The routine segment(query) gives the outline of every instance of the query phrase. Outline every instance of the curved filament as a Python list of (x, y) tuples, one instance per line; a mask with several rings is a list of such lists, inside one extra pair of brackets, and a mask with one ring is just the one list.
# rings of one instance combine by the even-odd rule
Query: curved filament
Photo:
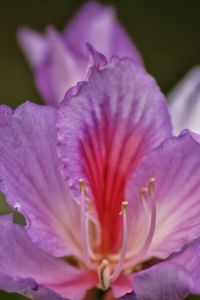
[(142, 188), (140, 196), (142, 201), (148, 201), (150, 205), (150, 211), (151, 217), (149, 230), (146, 238), (143, 245), (136, 255), (131, 260), (131, 256), (133, 256), (133, 254), (129, 253), (127, 257), (128, 261), (126, 265), (133, 267), (136, 264), (142, 260), (143, 260), (150, 246), (153, 239), (154, 234), (156, 225), (156, 211), (155, 192), (155, 178), (150, 178), (148, 188)]
[(127, 214), (126, 211), (128, 203), (129, 202), (123, 201), (121, 207), (121, 213), (123, 220), (123, 229), (122, 240), (122, 244), (120, 256), (119, 261), (116, 266), (113, 273), (112, 273), (111, 277), (111, 281), (115, 281), (117, 279), (121, 272), (123, 268), (126, 255), (127, 242), (128, 234)]

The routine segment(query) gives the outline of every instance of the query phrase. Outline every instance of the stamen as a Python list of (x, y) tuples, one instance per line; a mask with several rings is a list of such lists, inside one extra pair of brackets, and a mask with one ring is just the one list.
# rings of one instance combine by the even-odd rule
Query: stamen
[(91, 204), (92, 201), (91, 200), (89, 197), (86, 197), (85, 200), (87, 203)]
[(121, 205), (121, 210), (120, 215), (122, 215), (123, 219), (123, 227), (122, 240), (122, 244), (120, 256), (118, 264), (117, 264), (115, 269), (113, 273), (112, 272), (111, 280), (113, 281), (117, 279), (120, 274), (122, 270), (125, 259), (126, 254), (127, 242), (128, 234), (127, 230), (128, 226), (127, 221), (127, 213), (128, 203), (127, 201), (123, 201)]
[(149, 248), (152, 241), (155, 229), (156, 221), (156, 203), (154, 198), (155, 186), (155, 178), (151, 178), (149, 181), (148, 187), (150, 203), (151, 214), (151, 218), (149, 232), (147, 236), (146, 240), (141, 250), (140, 251), (140, 256), (143, 257), (146, 253)]
[(144, 201), (146, 195), (149, 191), (148, 188), (144, 187), (140, 190), (140, 197), (141, 201)]
[(150, 178), (148, 186), (148, 190), (150, 195), (154, 195), (155, 191), (155, 178)]
[[(148, 188), (142, 188), (143, 192), (144, 191), (146, 192), (142, 194), (143, 196), (143, 201), (145, 198), (148, 202), (148, 198), (149, 199), (151, 214), (151, 218), (149, 230), (148, 234), (144, 243), (142, 247), (139, 251), (138, 255), (135, 255), (133, 260), (131, 260), (129, 264), (133, 265), (143, 259), (149, 248), (151, 244), (154, 234), (156, 223), (156, 204), (154, 196), (155, 190), (155, 178), (150, 178), (148, 185)], [(130, 252), (127, 258), (129, 259), (132, 255)], [(149, 193), (146, 195), (147, 191)], [(141, 192), (140, 195), (141, 197)]]
[(81, 192), (84, 193), (85, 196), (86, 190), (86, 185), (84, 179), (80, 178), (79, 180), (79, 184)]
[(94, 256), (90, 247), (89, 242), (88, 228), (89, 224), (89, 219), (88, 212), (85, 211), (86, 191), (86, 185), (84, 179), (79, 179), (79, 182), (81, 194), (81, 231), (83, 250), (83, 254), (85, 261), (86, 265), (90, 268), (93, 268), (93, 266), (90, 260), (90, 257)]
[(86, 197), (85, 200), (88, 204), (88, 211), (90, 214), (94, 212), (91, 199), (88, 197)]
[(99, 285), (98, 287), (104, 291), (108, 289), (110, 286), (110, 268), (109, 261), (107, 259), (103, 259), (101, 263), (98, 268), (98, 275), (99, 281)]

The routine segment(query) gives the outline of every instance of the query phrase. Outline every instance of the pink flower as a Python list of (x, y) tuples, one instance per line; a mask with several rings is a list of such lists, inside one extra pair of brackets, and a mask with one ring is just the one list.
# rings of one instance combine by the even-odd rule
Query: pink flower
[[(75, 19), (63, 35), (59, 35), (54, 29), (50, 28), (45, 39), (25, 28), (19, 35), (24, 48), (35, 71), (37, 84), (48, 103), (59, 107), (40, 106), (29, 103), (22, 104), (14, 113), (8, 106), (0, 106), (0, 189), (5, 195), (10, 206), (23, 214), (26, 220), (26, 227), (14, 224), (11, 216), (0, 216), (0, 288), (10, 292), (17, 292), (37, 300), (76, 300), (83, 299), (90, 288), (96, 287), (108, 292), (107, 299), (118, 298), (122, 300), (176, 300), (184, 298), (190, 293), (200, 294), (199, 282), (200, 274), (200, 243), (198, 239), (200, 235), (200, 154), (200, 137), (186, 130), (177, 137), (172, 137), (171, 123), (165, 100), (155, 81), (143, 68), (139, 55), (116, 21), (112, 11), (97, 4), (88, 4)], [(90, 59), (89, 63), (83, 45), (89, 41), (108, 56), (108, 60), (88, 44)], [(62, 103), (58, 105), (68, 87), (85, 78), (66, 93)], [(126, 55), (132, 58), (118, 58)], [(83, 27), (87, 20), (87, 27)]]
[[(0, 188), (10, 205), (21, 212), (26, 218), (26, 227), (13, 224), (10, 216), (0, 217), (0, 265), (0, 288), (9, 291), (14, 291), (35, 299), (49, 300), (82, 299), (89, 288), (98, 287), (104, 290), (111, 288), (114, 297), (125, 299), (159, 300), (165, 298), (173, 300), (183, 298), (190, 292), (199, 293), (199, 243), (200, 223), (199, 219), (200, 205), (199, 137), (187, 132), (176, 138), (171, 138), (171, 125), (164, 98), (152, 77), (147, 74), (145, 70), (128, 59), (113, 58), (110, 63), (91, 48), (94, 58), (94, 64), (90, 72), (88, 82), (83, 82), (68, 92), (59, 110), (49, 106), (40, 106), (29, 103), (24, 104), (14, 112), (6, 106), (0, 107)], [(56, 154), (56, 144), (59, 152), (59, 160)]]

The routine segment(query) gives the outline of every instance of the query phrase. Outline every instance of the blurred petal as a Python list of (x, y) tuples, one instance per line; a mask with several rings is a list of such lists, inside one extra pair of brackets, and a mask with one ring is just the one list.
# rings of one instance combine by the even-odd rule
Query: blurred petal
[(48, 47), (50, 52), (36, 70), (36, 79), (38, 88), (41, 93), (45, 99), (48, 99), (48, 103), (55, 106), (55, 99), (62, 100), (67, 90), (85, 77), (88, 68), (82, 66), (82, 61), (76, 59), (71, 49), (65, 44), (61, 35), (57, 31), (50, 27), (49, 27), (47, 31)]
[(53, 255), (60, 256), (69, 255), (70, 253), (77, 254), (80, 248), (79, 241), (80, 224), (79, 219), (79, 209), (76, 203), (71, 199), (67, 185), (60, 174), (59, 168), (57, 164), (56, 148), (55, 125), (56, 112), (53, 108), (41, 106), (29, 103), (25, 103), (13, 112), (8, 106), (0, 106), (0, 189), (5, 194), (7, 202), (14, 208), (18, 209), (26, 218), (27, 222), (27, 229), (32, 239), (44, 249)]
[(126, 59), (120, 60), (115, 57), (110, 64), (100, 70), (94, 66), (89, 82), (81, 85), (78, 94), (73, 96), (72, 92), (67, 94), (60, 109), (60, 115), (58, 119), (58, 140), (59, 144), (58, 151), (63, 164), (62, 171), (65, 177), (69, 179), (70, 185), (76, 194), (80, 195), (78, 181), (80, 178), (84, 178), (90, 190), (92, 199), (94, 199), (95, 205), (102, 228), (102, 238), (111, 240), (104, 242), (110, 244), (114, 249), (118, 244), (120, 219), (119, 215), (121, 202), (124, 198), (124, 189), (129, 176), (140, 162), (144, 155), (153, 148), (157, 146), (167, 137), (171, 135), (171, 126), (164, 98), (152, 77), (147, 74), (144, 69), (133, 64), (130, 60)]
[(193, 131), (200, 133), (200, 116), (199, 118), (200, 112), (200, 67), (198, 66), (191, 70), (185, 77), (172, 91), (169, 95), (170, 107), (171, 115), (175, 133), (179, 133), (183, 129), (188, 128)]
[(67, 27), (64, 34), (66, 43), (70, 45), (70, 47), (76, 51), (87, 54), (85, 46), (86, 43), (90, 43), (98, 51), (102, 53), (109, 59), (114, 55), (121, 57), (128, 57), (132, 58), (134, 62), (142, 65), (142, 61), (141, 56), (126, 32), (117, 20), (115, 12), (113, 8), (108, 6), (104, 6), (99, 3), (95, 2), (89, 2), (83, 6)]
[[(26, 233), (23, 226), (12, 223), (12, 216), (10, 215), (0, 217), (0, 238), (1, 242), (0, 247), (0, 263), (1, 267), (0, 274), (0, 288), (10, 292), (20, 292), (26, 295), (41, 293), (45, 296), (45, 288), (48, 288), (65, 297), (75, 298), (75, 296), (80, 294), (84, 295), (87, 288), (91, 287), (91, 285), (95, 284), (95, 277), (93, 278), (91, 274), (82, 271), (71, 266), (64, 261), (57, 258), (54, 258), (41, 250), (32, 242)], [(36, 299), (43, 299), (40, 297), (37, 295)], [(51, 295), (50, 291), (47, 292)]]
[(117, 21), (113, 9), (93, 2), (86, 4), (68, 26), (62, 35), (52, 28), (48, 28), (47, 34), (43, 36), (26, 28), (19, 29), (18, 38), (19, 42), (27, 57), (30, 63), (34, 68), (36, 84), (40, 92), (48, 104), (57, 106), (63, 99), (67, 90), (78, 82), (87, 78), (87, 74), (89, 61), (86, 44), (89, 43), (95, 47), (107, 57), (110, 59), (114, 54), (120, 57), (129, 57), (133, 59), (135, 63), (142, 65), (142, 60), (137, 50), (123, 29)]
[(199, 285), (200, 277), (200, 241), (198, 240), (187, 246), (184, 250), (173, 257), (167, 261), (156, 265), (146, 270), (140, 272), (133, 275), (133, 287), (138, 299), (147, 300), (161, 300), (165, 299), (170, 300), (177, 300), (184, 299), (189, 293), (200, 294), (200, 289)]
[[(130, 182), (126, 198), (129, 202), (129, 220), (131, 228), (130, 230), (132, 238), (132, 247), (139, 249), (143, 238), (143, 243), (147, 236), (147, 232), (145, 233), (144, 229), (149, 227), (145, 224), (149, 222), (150, 210), (144, 211), (142, 202), (139, 196), (141, 188), (147, 185), (150, 178), (155, 178), (155, 193), (154, 200), (156, 204), (156, 226), (152, 242), (145, 258), (158, 257), (165, 258), (174, 252), (179, 251), (187, 243), (192, 241), (200, 236), (200, 186), (199, 182), (200, 176), (200, 146), (192, 137), (188, 131), (178, 137), (170, 139), (154, 150), (146, 158)], [(133, 221), (133, 217), (137, 213), (138, 218)], [(138, 234), (138, 229), (140, 232), (140, 237), (137, 238)], [(150, 199), (146, 198), (147, 204)]]
[(18, 35), (18, 40), (20, 44), (23, 49), (26, 56), (29, 62), (34, 68), (41, 64), (44, 60), (46, 57), (48, 49), (48, 43), (47, 38), (40, 34), (35, 32), (28, 28), (24, 27), (19, 30)]

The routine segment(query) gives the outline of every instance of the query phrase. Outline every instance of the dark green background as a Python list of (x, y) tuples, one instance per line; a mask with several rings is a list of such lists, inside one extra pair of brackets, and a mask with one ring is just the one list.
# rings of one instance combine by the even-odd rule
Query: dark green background
[[(114, 0), (112, 1), (100, 1), (104, 3), (112, 3), (116, 8), (119, 18), (129, 33), (131, 38), (133, 38), (143, 55), (147, 69), (151, 73), (155, 76), (161, 88), (165, 93), (172, 88), (175, 83), (193, 66), (200, 63), (200, 1), (196, 0), (185, 1), (183, 0), (166, 1), (146, 0)], [(22, 25), (28, 25), (33, 28), (39, 30), (43, 30), (47, 24), (55, 25), (58, 29), (62, 29), (77, 9), (85, 1), (69, 0), (0, 0), (0, 38), (1, 42), (0, 47), (0, 103), (5, 103), (13, 106), (17, 106), (25, 100), (31, 100), (37, 102), (42, 101), (34, 86), (32, 75), (28, 66), (16, 42), (16, 30)], [(0, 292), (0, 299), (24, 299), (19, 296), (5, 294)], [(199, 297), (190, 299), (200, 299)]]

